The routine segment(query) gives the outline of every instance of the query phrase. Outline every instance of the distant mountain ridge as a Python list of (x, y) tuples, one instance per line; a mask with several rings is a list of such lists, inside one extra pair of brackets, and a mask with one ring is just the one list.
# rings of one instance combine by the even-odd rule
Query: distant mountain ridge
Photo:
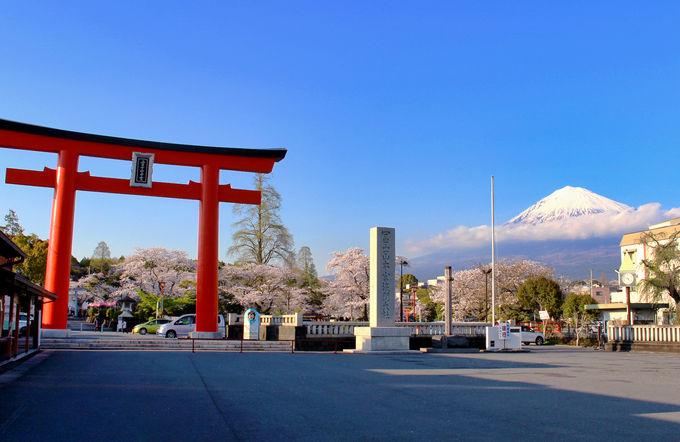
[[(497, 246), (497, 256), (498, 260), (509, 259), (529, 259), (543, 263), (555, 269), (556, 276), (563, 276), (576, 279), (587, 279), (590, 269), (597, 275), (604, 272), (610, 279), (615, 277), (614, 269), (618, 269), (620, 261), (619, 237), (610, 237), (568, 241), (552, 240), (525, 242), (525, 241), (506, 244), (502, 243)], [(408, 273), (412, 273), (420, 280), (432, 279), (443, 274), (443, 265), (452, 265), (455, 270), (471, 268), (481, 265), (488, 265), (491, 260), (490, 246), (484, 246), (475, 248), (460, 250), (442, 251), (414, 258), (409, 261)]]
[(587, 189), (580, 187), (566, 186), (557, 190), (539, 201), (507, 222), (506, 224), (528, 224), (533, 225), (563, 221), (567, 219), (596, 214), (608, 214), (615, 215), (633, 211), (633, 208), (597, 194)]

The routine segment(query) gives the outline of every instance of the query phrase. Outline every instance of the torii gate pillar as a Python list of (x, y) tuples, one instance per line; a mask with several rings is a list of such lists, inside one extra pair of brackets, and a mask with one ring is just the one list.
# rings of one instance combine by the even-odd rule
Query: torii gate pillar
[(218, 312), (217, 285), (218, 287), (218, 252), (219, 210), (218, 190), (219, 180), (219, 169), (212, 165), (207, 164), (202, 166), (201, 173), (201, 183), (202, 187), (199, 217), (197, 287), (197, 293), (201, 293), (201, 298), (197, 296), (196, 307), (196, 331), (191, 335), (198, 338), (219, 337), (216, 320)]
[(67, 330), (69, 288), (76, 191), (76, 178), (78, 167), (78, 154), (67, 150), (61, 150), (58, 154), (58, 160), (56, 172), (56, 180), (52, 207), (50, 231), (45, 279), (45, 289), (59, 295), (55, 301), (45, 304), (43, 311), (43, 328), (50, 330)]

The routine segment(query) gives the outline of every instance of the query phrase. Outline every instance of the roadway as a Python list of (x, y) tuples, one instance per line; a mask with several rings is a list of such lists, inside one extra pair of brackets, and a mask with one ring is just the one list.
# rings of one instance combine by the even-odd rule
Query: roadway
[(119, 351), (44, 351), (23, 365), (19, 374), (10, 372), (0, 375), (0, 441), (52, 440), (189, 440), (193, 441), (240, 440), (487, 440), (491, 438), (552, 440), (676, 440), (680, 439), (680, 354), (613, 353), (545, 346), (523, 354), (426, 354), (383, 356), (310, 353), (206, 353)]

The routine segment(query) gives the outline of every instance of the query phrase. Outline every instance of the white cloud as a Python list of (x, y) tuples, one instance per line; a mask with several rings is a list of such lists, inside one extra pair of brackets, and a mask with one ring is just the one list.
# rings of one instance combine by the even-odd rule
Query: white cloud
[[(646, 229), (650, 225), (669, 218), (680, 217), (680, 208), (674, 208), (664, 211), (659, 203), (648, 203), (630, 211), (614, 215), (608, 214), (597, 214), (585, 215), (564, 220), (535, 225), (527, 224), (504, 224), (496, 226), (496, 241), (501, 242), (584, 239), (596, 237), (604, 237)], [(491, 229), (487, 224), (473, 227), (463, 226), (458, 226), (422, 241), (407, 241), (407, 250), (410, 255), (417, 256), (451, 248), (470, 248), (482, 246), (490, 243)]]

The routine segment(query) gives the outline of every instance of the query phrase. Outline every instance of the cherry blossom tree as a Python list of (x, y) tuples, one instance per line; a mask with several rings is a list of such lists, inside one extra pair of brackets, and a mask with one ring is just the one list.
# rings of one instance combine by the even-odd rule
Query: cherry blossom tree
[[(488, 321), (490, 316), (491, 302), (491, 277), (488, 275), (488, 286), (485, 286), (486, 275), (484, 271), (491, 265), (481, 266), (454, 272), (453, 293), (454, 318), (458, 321), (471, 320)], [(509, 306), (517, 304), (517, 291), (521, 284), (529, 278), (538, 277), (551, 277), (553, 273), (552, 269), (540, 263), (529, 260), (514, 259), (498, 261), (496, 269), (496, 307), (503, 306)], [(431, 297), (435, 302), (443, 304), (445, 293), (443, 283), (431, 289)]]
[(114, 294), (122, 297), (126, 295), (139, 299), (138, 289), (155, 296), (162, 306), (164, 298), (175, 298), (191, 294), (194, 286), (195, 276), (195, 263), (188, 258), (186, 252), (177, 250), (170, 250), (163, 248), (148, 248), (146, 249), (137, 249), (134, 254), (126, 258), (123, 263), (118, 265), (116, 270), (120, 272), (121, 286)]
[(262, 313), (267, 314), (275, 310), (286, 313), (290, 313), (304, 309), (306, 296), (306, 291), (296, 286), (296, 273), (288, 269), (264, 264), (245, 263), (236, 265), (226, 265), (219, 271), (219, 294), (222, 299), (234, 299), (243, 307), (253, 307)]
[(119, 274), (114, 272), (115, 273), (96, 273), (84, 276), (77, 281), (74, 285), (79, 288), (83, 288), (88, 295), (85, 296), (95, 302), (106, 302), (115, 301), (121, 298), (119, 291), (120, 289), (120, 283)]
[(354, 247), (342, 252), (334, 252), (333, 257), (327, 264), (326, 269), (333, 274), (334, 278), (326, 287), (327, 296), (323, 304), (323, 311), (327, 314), (338, 317), (348, 317), (353, 321), (359, 314), (362, 319), (368, 318), (369, 280), (369, 274), (370, 270), (369, 259), (361, 248)]

